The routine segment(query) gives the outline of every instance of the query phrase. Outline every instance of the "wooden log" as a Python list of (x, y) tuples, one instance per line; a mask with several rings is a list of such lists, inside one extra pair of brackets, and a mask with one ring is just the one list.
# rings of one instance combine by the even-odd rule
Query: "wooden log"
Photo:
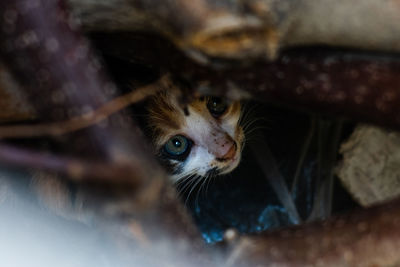
[[(129, 261), (140, 255), (148, 255), (147, 247), (140, 238), (135, 238), (135, 225), (141, 225), (142, 235), (152, 244), (151, 248), (159, 251), (160, 258), (146, 258), (156, 266), (171, 261), (177, 266), (187, 266), (188, 257), (196, 265), (208, 258), (195, 255), (203, 255), (203, 241), (176, 196), (175, 192), (166, 180), (164, 172), (146, 148), (133, 123), (120, 128), (106, 127), (93, 127), (81, 133), (79, 137), (81, 142), (76, 143), (70, 138), (70, 146), (77, 149), (80, 143), (83, 148), (95, 147), (91, 154), (93, 158), (100, 158), (111, 164), (131, 165), (134, 169), (126, 172), (123, 178), (127, 183), (122, 188), (120, 183), (110, 183), (114, 176), (121, 176), (121, 171), (110, 172), (112, 168), (102, 174), (109, 178), (92, 180), (82, 180), (75, 184), (84, 195), (84, 207), (88, 213), (94, 213), (98, 224), (103, 227), (98, 230), (110, 231), (109, 236), (115, 239), (114, 246), (121, 246), (121, 257), (125, 257)], [(71, 116), (71, 109), (79, 107), (78, 114), (82, 113), (82, 109), (94, 109), (106, 101), (112, 95), (114, 86), (97, 62), (86, 40), (70, 22), (61, 1), (42, 1), (34, 2), (23, 0), (16, 1), (0, 1), (0, 34), (2, 41), (0, 45), (0, 56), (20, 84), (36, 111), (38, 118), (44, 121), (56, 121)], [(19, 151), (3, 149), (3, 162), (11, 164), (12, 160), (30, 162), (39, 167), (50, 169), (48, 164), (53, 163), (58, 166), (65, 166), (63, 160), (59, 161), (48, 158), (41, 161), (32, 154), (18, 153)], [(126, 253), (135, 247), (138, 253), (132, 254)], [(93, 172), (90, 167), (85, 169), (89, 172)], [(85, 177), (93, 176), (86, 172)], [(55, 93), (63, 97), (54, 97)], [(166, 241), (169, 245), (164, 247)]]
[(191, 1), (177, 0), (173, 1), (151, 0), (136, 0), (130, 1), (108, 0), (99, 1), (89, 0), (69, 0), (70, 5), (76, 17), (88, 31), (151, 31), (166, 35), (177, 45), (185, 51), (190, 51), (194, 50), (207, 56), (242, 59), (255, 58), (273, 58), (279, 49), (299, 45), (319, 44), (348, 47), (361, 49), (400, 52), (400, 21), (399, 2), (395, 0), (382, 2), (371, 0), (341, 1), (331, 0), (282, 0), (278, 1), (252, 0), (238, 1), (222, 0), (218, 1), (196, 0)]

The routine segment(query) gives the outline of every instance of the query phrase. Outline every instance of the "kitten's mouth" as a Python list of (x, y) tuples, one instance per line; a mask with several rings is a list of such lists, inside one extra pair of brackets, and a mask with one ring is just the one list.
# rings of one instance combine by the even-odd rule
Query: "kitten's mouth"
[(236, 148), (234, 156), (224, 161), (227, 165), (222, 168), (219, 169), (219, 174), (225, 174), (229, 173), (235, 169), (239, 164), (241, 159), (241, 156), (240, 149)]
[(236, 141), (234, 144), (234, 152), (232, 156), (223, 161), (223, 162), (227, 165), (219, 169), (219, 174), (226, 174), (231, 172), (239, 165), (241, 158), (241, 153), (244, 143), (245, 139), (244, 136), (243, 131), (240, 127), (239, 129), (239, 133), (238, 131)]
[(216, 158), (217, 161), (222, 162), (228, 162), (234, 160), (234, 159), (237, 155), (237, 146), (236, 142), (234, 142), (229, 150), (224, 156), (220, 158)]

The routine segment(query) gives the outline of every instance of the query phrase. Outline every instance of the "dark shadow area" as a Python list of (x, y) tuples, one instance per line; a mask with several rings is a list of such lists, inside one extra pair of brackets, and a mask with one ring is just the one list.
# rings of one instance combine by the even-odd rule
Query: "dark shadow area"
[[(244, 150), (241, 165), (232, 173), (222, 177), (216, 177), (211, 181), (200, 183), (193, 189), (186, 187), (182, 195), (182, 199), (190, 209), (207, 242), (216, 242), (222, 240), (224, 231), (229, 228), (235, 228), (241, 233), (256, 233), (275, 228), (287, 226), (294, 224), (285, 208), (279, 200), (276, 193), (262, 172), (253, 155), (250, 151), (250, 143), (256, 144), (264, 138), (269, 145), (279, 169), (289, 188), (292, 184), (302, 147), (310, 127), (311, 115), (264, 105), (258, 105), (255, 116), (262, 119), (250, 129), (251, 133), (247, 136), (248, 140)], [(317, 138), (313, 138), (301, 171), (298, 182), (291, 195), (295, 203), (300, 216), (304, 222), (310, 215), (314, 206), (318, 161), (317, 157), (318, 153)], [(337, 214), (358, 207), (336, 177), (334, 179), (332, 205), (332, 214)], [(353, 125), (347, 124), (340, 139), (344, 140)]]
[[(250, 146), (257, 146), (262, 139), (268, 145), (277, 167), (285, 182), (302, 221), (306, 221), (325, 218), (326, 214), (312, 214), (315, 204), (321, 201), (316, 193), (320, 180), (332, 172), (338, 155), (330, 149), (330, 144), (336, 141), (339, 145), (352, 131), (354, 124), (340, 121), (333, 117), (325, 117), (290, 109), (276, 105), (251, 102), (245, 104), (248, 117), (244, 123), (251, 123), (246, 132), (246, 143), (241, 163), (234, 173), (204, 181), (182, 184), (178, 188), (182, 200), (190, 210), (206, 241), (210, 243), (221, 241), (226, 229), (235, 228), (241, 233), (256, 233), (275, 228), (291, 225), (295, 223), (290, 216), (254, 157)], [(149, 83), (157, 79), (161, 74), (169, 71), (190, 83), (191, 71), (201, 72), (203, 67), (191, 61), (170, 43), (163, 38), (151, 36), (114, 35), (112, 40), (100, 34), (94, 34), (93, 38), (103, 56), (111, 75), (125, 93), (134, 87)], [(329, 189), (333, 191), (329, 202), (330, 209), (327, 214), (337, 214), (358, 206), (352, 199), (335, 177)], [(319, 49), (301, 48), (300, 53), (318, 53)], [(332, 132), (336, 124), (341, 125), (338, 135), (333, 137)], [(217, 69), (227, 63), (215, 59)], [(344, 51), (331, 49), (327, 51), (334, 55)], [(298, 167), (302, 152), (304, 157), (302, 167)], [(309, 138), (308, 150), (303, 154), (304, 146)], [(321, 140), (325, 140), (325, 145), (320, 147)], [(313, 134), (309, 136), (312, 127), (314, 127)], [(295, 51), (287, 52), (296, 55)], [(297, 182), (293, 181), (297, 174)]]

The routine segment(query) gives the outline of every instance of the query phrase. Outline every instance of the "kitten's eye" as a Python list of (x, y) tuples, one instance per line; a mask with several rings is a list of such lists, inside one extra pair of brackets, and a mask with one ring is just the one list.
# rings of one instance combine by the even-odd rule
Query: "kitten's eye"
[(183, 161), (184, 160), (185, 160), (189, 153), (191, 148), (192, 142), (192, 141), (184, 136), (180, 135), (176, 135), (167, 141), (167, 142), (164, 146), (164, 152), (171, 158)]
[(214, 97), (210, 97), (208, 101), (207, 102), (207, 107), (212, 116), (216, 117), (216, 118), (222, 115), (226, 110), (228, 105), (227, 104), (222, 98)]

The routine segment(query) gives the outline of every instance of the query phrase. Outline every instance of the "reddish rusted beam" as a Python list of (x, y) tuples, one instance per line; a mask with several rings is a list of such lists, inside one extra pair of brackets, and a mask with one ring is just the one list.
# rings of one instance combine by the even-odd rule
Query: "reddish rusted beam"
[(367, 122), (393, 128), (400, 129), (400, 90), (398, 86), (400, 82), (400, 61), (396, 54), (369, 53), (351, 50), (314, 47), (284, 51), (274, 60), (269, 62), (265, 60), (237, 62), (214, 61), (207, 66), (197, 63), (186, 56), (165, 39), (149, 34), (145, 35), (141, 34), (135, 35), (113, 33), (104, 36), (95, 35), (97, 43), (106, 53), (124, 59), (128, 59), (146, 66), (157, 66), (164, 71), (176, 73), (183, 77), (202, 93), (207, 94), (226, 94), (231, 97), (252, 97), (256, 100), (312, 112), (347, 118), (351, 120)]
[(193, 77), (199, 81), (201, 91), (205, 86), (210, 91), (223, 87), (224, 91), (234, 90), (249, 93), (256, 99), (282, 105), (294, 107), (300, 109), (377, 124), (393, 128), (400, 129), (400, 90), (398, 86), (400, 82), (400, 62), (395, 56), (371, 55), (350, 52), (327, 50), (309, 49), (283, 53), (278, 59), (270, 63), (266, 62), (258, 62), (246, 67), (229, 68), (218, 72), (193, 73)]
[(384, 204), (374, 207), (331, 218), (325, 221), (280, 230), (240, 240), (230, 259), (234, 266), (329, 266), (397, 266), (400, 262), (400, 209), (400, 198), (388, 204)]

